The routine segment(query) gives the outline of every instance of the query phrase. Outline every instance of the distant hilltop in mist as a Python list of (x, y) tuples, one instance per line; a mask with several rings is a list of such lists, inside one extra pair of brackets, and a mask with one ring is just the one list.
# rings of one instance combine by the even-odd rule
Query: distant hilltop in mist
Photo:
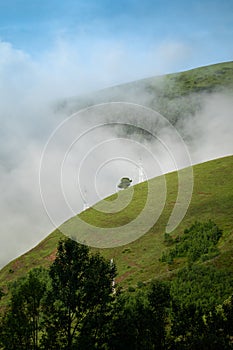
[(60, 110), (64, 110), (67, 114), (71, 114), (83, 108), (89, 107), (96, 104), (121, 101), (139, 104), (146, 106), (155, 110), (167, 118), (172, 124), (176, 124), (179, 120), (186, 116), (195, 114), (201, 107), (203, 103), (203, 99), (207, 94), (222, 93), (233, 93), (233, 61), (230, 62), (220, 63), (193, 69), (187, 71), (148, 78), (105, 89), (86, 95), (63, 100), (57, 103), (56, 108)]

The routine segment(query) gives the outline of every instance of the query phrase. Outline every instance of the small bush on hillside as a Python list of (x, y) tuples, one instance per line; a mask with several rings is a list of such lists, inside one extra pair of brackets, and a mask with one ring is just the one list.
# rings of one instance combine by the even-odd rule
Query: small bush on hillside
[(165, 241), (166, 245), (176, 242), (174, 247), (170, 249), (167, 253), (163, 253), (161, 259), (162, 262), (173, 263), (174, 258), (182, 257), (186, 257), (190, 263), (192, 263), (198, 260), (206, 261), (216, 256), (219, 252), (217, 246), (218, 241), (222, 235), (222, 231), (214, 222), (210, 220), (209, 222), (203, 223), (199, 222), (195, 222), (189, 229), (184, 230), (184, 234), (178, 238), (180, 240), (174, 240), (170, 239), (170, 235), (166, 234)]

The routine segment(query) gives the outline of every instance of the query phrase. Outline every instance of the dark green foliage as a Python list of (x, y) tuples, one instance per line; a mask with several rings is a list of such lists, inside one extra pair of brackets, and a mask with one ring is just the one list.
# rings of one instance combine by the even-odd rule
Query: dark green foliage
[[(183, 235), (179, 237), (179, 239), (173, 248), (167, 253), (163, 253), (161, 260), (170, 263), (176, 258), (181, 257), (186, 257), (190, 263), (192, 263), (200, 259), (203, 261), (208, 260), (219, 254), (217, 247), (217, 243), (222, 235), (222, 230), (220, 230), (214, 222), (210, 221), (205, 223), (195, 222), (190, 228), (185, 230)], [(173, 241), (166, 234), (165, 238), (165, 242), (172, 244)]]
[(226, 270), (219, 270), (212, 266), (196, 265), (192, 265), (191, 267), (187, 267), (182, 269), (178, 272), (177, 276), (171, 283), (171, 294), (174, 299), (179, 301), (179, 304), (188, 305), (194, 305), (201, 308), (204, 312), (210, 308), (223, 302), (227, 297), (233, 293), (233, 275)]
[(59, 242), (57, 256), (48, 273), (47, 271), (40, 269), (31, 270), (27, 276), (19, 280), (11, 286), (11, 298), (9, 307), (2, 319), (0, 333), (0, 348), (8, 350), (53, 349), (100, 349), (105, 347), (106, 338), (105, 329), (108, 321), (112, 297), (112, 282), (115, 275), (115, 267), (98, 254), (90, 256), (88, 247), (78, 244), (69, 238)]
[(137, 286), (137, 288), (142, 288), (146, 285), (141, 281), (138, 281)]
[(45, 348), (54, 349), (75, 349), (78, 345), (80, 349), (93, 349), (98, 348), (102, 342), (102, 335), (101, 331), (104, 326), (105, 316), (108, 310), (108, 304), (111, 300), (112, 286), (112, 281), (115, 275), (115, 267), (98, 255), (90, 256), (88, 247), (77, 243), (70, 239), (66, 239), (59, 242), (57, 256), (50, 269), (51, 285), (51, 289), (47, 296), (45, 308), (45, 330), (43, 338), (43, 343)]
[(0, 287), (0, 301), (1, 299), (4, 295), (4, 293), (2, 289)]
[(45, 269), (39, 268), (30, 271), (26, 277), (20, 279), (10, 287), (11, 293), (12, 295), (8, 311), (3, 318), (1, 325), (1, 340), (2, 348), (7, 350), (32, 349), (38, 349), (39, 343), (39, 333), (41, 329), (41, 320), (42, 300), (44, 296), (48, 282), (48, 275)]
[(113, 317), (110, 328), (111, 332), (109, 339), (109, 348), (113, 350), (124, 349), (132, 350), (147, 349), (154, 349), (151, 346), (150, 332), (151, 322), (150, 316), (148, 313), (148, 302), (145, 297), (143, 293), (130, 294), (124, 293), (118, 297), (117, 302), (114, 308), (114, 312)]
[(233, 294), (221, 304), (214, 308), (209, 313), (205, 315), (204, 319), (205, 329), (205, 337), (212, 345), (211, 349), (233, 349), (233, 336), (232, 338), (233, 332)]
[(173, 244), (174, 243), (173, 239), (169, 233), (165, 233), (164, 236), (164, 241), (165, 245), (169, 246)]
[[(155, 280), (149, 283), (140, 282), (137, 287), (132, 287), (127, 291), (117, 290), (113, 294), (112, 283), (116, 273), (115, 266), (97, 254), (90, 254), (88, 247), (79, 244), (70, 239), (66, 239), (59, 242), (57, 255), (49, 271), (41, 269), (34, 269), (11, 286), (11, 297), (9, 306), (1, 321), (0, 336), (0, 349), (5, 350), (29, 350), (34, 349), (53, 350), (84, 350), (88, 349), (111, 350), (157, 350), (161, 349), (176, 350), (188, 349), (197, 350), (233, 349), (233, 275), (227, 270), (220, 269), (204, 264), (191, 264), (174, 275), (171, 281), (163, 281)], [(212, 222), (205, 224), (196, 223), (183, 234), (191, 237), (198, 231), (197, 235), (209, 237), (210, 242), (218, 242), (221, 232)], [(176, 244), (189, 241), (176, 239)], [(168, 235), (166, 239), (171, 240)]]
[(222, 304), (224, 300), (233, 293), (233, 277), (228, 271), (218, 270), (211, 266), (192, 265), (194, 266), (182, 269), (171, 283), (172, 308), (171, 313), (171, 336), (173, 344), (172, 349), (211, 349), (215, 350), (220, 349), (229, 349), (229, 334), (233, 335), (233, 331), (232, 326), (228, 332), (227, 327), (231, 322), (233, 316), (231, 307), (227, 307), (227, 311), (225, 316), (220, 318), (220, 314), (216, 312), (216, 306)]
[(153, 281), (150, 286), (148, 294), (149, 306), (152, 324), (152, 334), (151, 336), (153, 340), (153, 344), (156, 344), (156, 349), (166, 349), (166, 326), (168, 311), (170, 304), (170, 287), (168, 283), (157, 281)]
[(174, 301), (172, 308), (171, 319), (170, 348), (172, 349), (176, 349), (211, 350), (229, 350), (233, 348), (233, 322), (233, 311), (232, 296), (218, 306), (213, 308), (209, 308), (208, 312), (204, 313), (202, 309), (192, 304), (186, 305), (182, 304), (182, 305)]
[(168, 285), (162, 282), (154, 281), (148, 289), (142, 288), (134, 293), (126, 293), (120, 294), (115, 303), (113, 309), (113, 313), (110, 326), (109, 328), (111, 332), (108, 343), (109, 345), (108, 349), (115, 350), (125, 349), (130, 350), (140, 350), (165, 349), (166, 320), (169, 303), (169, 289)]
[(202, 349), (201, 344), (202, 344), (201, 339), (204, 324), (202, 316), (203, 316), (202, 310), (201, 310), (193, 304), (184, 305), (179, 303), (177, 300), (173, 300), (172, 304), (171, 315), (170, 314), (171, 320), (170, 343), (170, 349)]
[(90, 256), (89, 266), (85, 272), (87, 279), (84, 287), (85, 293), (85, 305), (83, 322), (81, 324), (77, 345), (79, 349), (104, 349), (106, 341), (106, 326), (109, 320), (111, 307), (110, 307), (113, 297), (112, 282), (116, 272), (115, 266), (112, 266), (98, 254)]

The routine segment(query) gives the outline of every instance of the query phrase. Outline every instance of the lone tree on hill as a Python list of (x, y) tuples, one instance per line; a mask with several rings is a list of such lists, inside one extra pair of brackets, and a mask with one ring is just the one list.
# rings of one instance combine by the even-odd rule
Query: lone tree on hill
[(127, 177), (123, 177), (122, 179), (121, 177), (121, 181), (119, 185), (118, 184), (118, 188), (123, 189), (125, 189), (129, 187), (132, 181), (132, 180)]

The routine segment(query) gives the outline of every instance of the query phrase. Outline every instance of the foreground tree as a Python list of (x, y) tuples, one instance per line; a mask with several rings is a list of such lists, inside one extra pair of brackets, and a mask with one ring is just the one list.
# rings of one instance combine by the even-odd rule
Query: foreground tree
[(168, 283), (159, 281), (160, 280), (156, 280), (151, 283), (148, 294), (149, 306), (150, 313), (152, 326), (151, 329), (151, 338), (153, 339), (154, 349), (166, 349), (166, 328), (168, 320), (168, 316), (170, 304), (170, 287)]
[(126, 349), (129, 350), (143, 350), (166, 349), (165, 337), (166, 335), (166, 326), (170, 295), (168, 286), (166, 283), (159, 281), (154, 281), (147, 287), (138, 290), (132, 293), (127, 293), (125, 292), (119, 295), (115, 302), (114, 309), (111, 322), (109, 340), (109, 349), (114, 350)]
[(91, 349), (100, 348), (104, 342), (104, 329), (105, 317), (112, 294), (112, 281), (115, 275), (115, 267), (98, 255), (90, 255), (88, 247), (77, 243), (70, 239), (66, 239), (59, 242), (57, 254), (56, 258), (50, 269), (51, 284), (51, 288), (48, 293), (45, 305), (45, 331), (43, 337), (43, 346), (47, 349)]
[(209, 313), (204, 316), (205, 329), (204, 330), (205, 339), (211, 343), (210, 349), (216, 350), (221, 349), (225, 350), (229, 349), (233, 349), (233, 294), (221, 304), (212, 309)]
[(140, 291), (133, 293), (129, 293), (125, 292), (119, 295), (115, 301), (113, 308), (112, 316), (109, 327), (109, 337), (108, 342), (109, 346), (108, 349), (115, 350), (125, 349), (130, 350), (148, 350), (153, 349), (150, 335), (151, 323), (148, 301), (144, 292), (140, 290)]
[(26, 277), (20, 279), (13, 284), (10, 289), (11, 291), (11, 299), (8, 311), (3, 318), (1, 324), (1, 341), (2, 349), (12, 350), (39, 349), (39, 333), (41, 330), (42, 308), (42, 300), (45, 294), (48, 281), (48, 276), (47, 271), (41, 268), (30, 270)]

